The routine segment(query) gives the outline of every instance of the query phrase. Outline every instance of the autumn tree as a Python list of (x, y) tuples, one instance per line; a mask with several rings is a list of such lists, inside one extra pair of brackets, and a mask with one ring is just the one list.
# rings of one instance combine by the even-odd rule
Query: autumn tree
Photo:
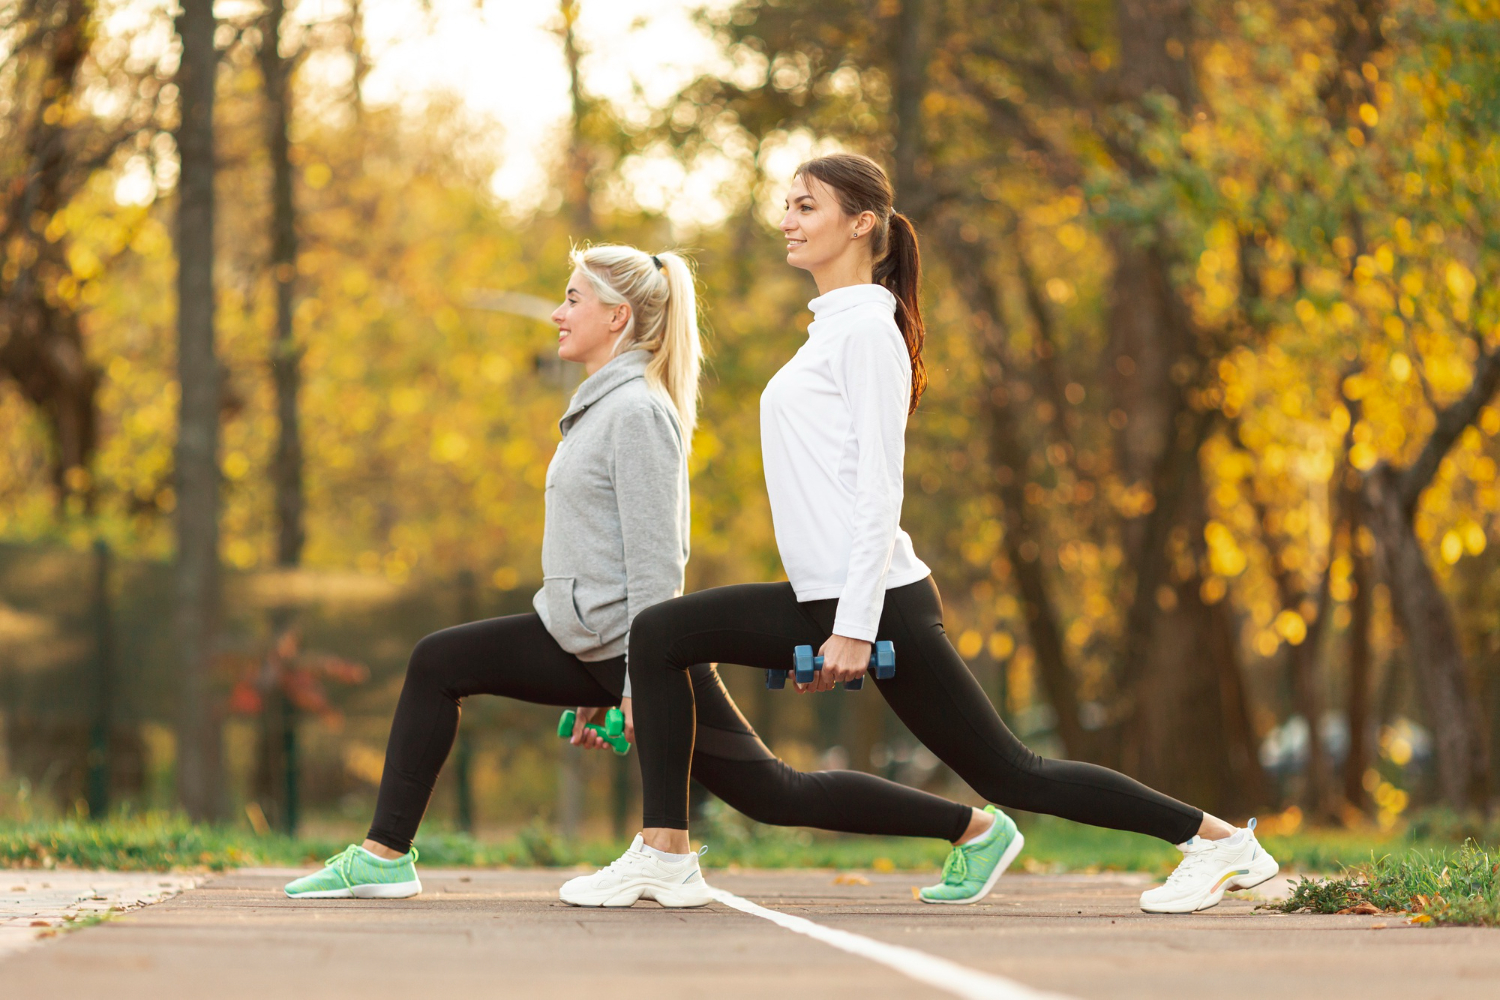
[[(87, 503), (93, 495), (90, 467), (98, 439), (97, 392), (101, 374), (85, 348), (81, 314), (104, 261), (84, 248), (74, 249), (68, 211), (89, 185), (115, 165), (121, 153), (155, 132), (160, 84), (153, 65), (136, 65), (117, 48), (101, 59), (96, 52), (97, 12), (93, 0), (11, 0), (0, 5), (0, 42), (7, 54), (0, 72), (5, 111), (0, 118), (0, 193), (0, 376), (12, 382), (44, 419), (50, 436), (49, 474), (59, 508), (72, 495)], [(126, 95), (110, 114), (101, 113), (86, 91), (104, 86)]]

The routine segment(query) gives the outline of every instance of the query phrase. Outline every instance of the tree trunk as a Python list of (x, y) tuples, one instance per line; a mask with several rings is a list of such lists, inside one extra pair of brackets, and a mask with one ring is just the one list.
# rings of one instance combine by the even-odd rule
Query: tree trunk
[(271, 273), (277, 299), (271, 363), (278, 419), (278, 438), (272, 466), (277, 522), (277, 566), (288, 568), (298, 566), (305, 539), (304, 520), (303, 455), (299, 423), (300, 349), (295, 340), (293, 324), (297, 266), (297, 227), (289, 133), (291, 110), (290, 65), (280, 54), (281, 28), (285, 13), (284, 0), (269, 0), (263, 22), (260, 58), (265, 90), (267, 145), (272, 168)]
[(1316, 618), (1308, 624), (1305, 638), (1300, 644), (1289, 646), (1287, 653), (1297, 711), (1306, 719), (1308, 726), (1307, 784), (1303, 797), (1303, 807), (1311, 815), (1318, 818), (1332, 818), (1336, 812), (1332, 798), (1333, 778), (1331, 766), (1324, 747), (1323, 700), (1320, 682), (1321, 642), (1323, 629), (1330, 607), (1330, 568), (1325, 568), (1319, 590)]
[[(269, 269), (275, 296), (275, 315), (269, 363), (276, 400), (278, 435), (270, 469), (276, 525), (276, 566), (285, 569), (297, 568), (305, 539), (304, 520), (303, 462), (299, 420), (300, 350), (295, 340), (293, 324), (297, 260), (296, 218), (289, 133), (291, 112), (290, 79), (292, 64), (281, 53), (282, 29), (286, 14), (284, 0), (269, 0), (261, 20), (261, 46), (258, 54), (264, 89), (264, 123), (268, 156), (272, 167)], [(271, 648), (264, 659), (260, 683), (264, 706), (261, 718), (257, 791), (273, 821), (287, 835), (295, 834), (299, 815), (299, 746), (298, 713), (285, 688), (288, 659), (275, 653), (285, 636), (297, 626), (294, 609), (279, 606), (270, 611)]]
[(568, 69), (571, 107), (569, 143), (567, 154), (564, 197), (572, 218), (574, 240), (583, 240), (592, 236), (595, 222), (591, 204), (591, 176), (593, 161), (585, 130), (585, 119), (588, 109), (588, 101), (583, 89), (580, 72), (581, 52), (577, 42), (575, 27), (579, 12), (578, 0), (559, 0), (562, 23), (561, 33), (565, 60)]
[[(1227, 650), (1217, 612), (1201, 602), (1199, 573), (1182, 553), (1200, 546), (1206, 499), (1197, 453), (1210, 426), (1209, 415), (1189, 407), (1185, 387), (1201, 380), (1204, 366), (1190, 314), (1171, 281), (1172, 262), (1157, 233), (1121, 227), (1109, 235), (1115, 261), (1110, 294), (1110, 342), (1105, 378), (1113, 390), (1117, 418), (1116, 467), (1124, 482), (1141, 491), (1142, 513), (1124, 522), (1124, 542), (1134, 581), (1117, 675), (1127, 711), (1119, 762), (1126, 771), (1171, 793), (1207, 804), (1242, 801), (1248, 789), (1235, 787), (1233, 758), (1244, 758), (1247, 749), (1232, 751), (1225, 737), (1224, 699), (1236, 693), (1243, 701), (1243, 685), (1223, 680), (1239, 663), (1216, 661)], [(1196, 105), (1197, 93), (1191, 58), (1194, 13), (1191, 0), (1120, 0), (1115, 9), (1121, 63), (1114, 80), (1116, 101), (1138, 112), (1149, 93), (1169, 95), (1185, 115)], [(1130, 164), (1138, 174), (1149, 169), (1142, 159)]]
[(1480, 804), (1484, 800), (1488, 768), (1477, 702), (1469, 687), (1466, 664), (1449, 604), (1432, 573), (1412, 525), (1411, 514), (1401, 503), (1400, 472), (1382, 465), (1366, 477), (1364, 494), (1370, 526), (1376, 536), (1381, 565), (1405, 638), (1425, 716), (1433, 737), (1439, 794), (1445, 803), (1459, 810)]
[(923, 145), (921, 107), (927, 84), (927, 38), (924, 0), (902, 0), (896, 24), (894, 109), (896, 118), (894, 154), (896, 209), (913, 218), (924, 218), (932, 203), (919, 181)]
[(1238, 668), (1237, 643), (1223, 641), (1226, 633), (1233, 634), (1223, 602), (1210, 606), (1202, 600), (1203, 580), (1198, 569), (1204, 559), (1205, 489), (1197, 470), (1195, 445), (1190, 471), (1173, 495), (1178, 516), (1162, 548), (1171, 552), (1151, 603), (1154, 611), (1150, 654), (1144, 658), (1132, 716), (1128, 721), (1129, 747), (1136, 752), (1128, 763), (1140, 780), (1210, 811), (1236, 813), (1254, 806), (1254, 778), (1248, 787), (1237, 782), (1248, 773), (1235, 767), (1253, 757), (1253, 747), (1233, 740), (1245, 738), (1248, 715)]
[(1268, 783), (1258, 755), (1258, 743), (1250, 715), (1250, 704), (1241, 669), (1235, 615), (1227, 597), (1208, 607), (1210, 638), (1209, 658), (1218, 666), (1218, 686), (1231, 785), (1220, 801), (1229, 803), (1231, 809), (1250, 811), (1271, 805)]
[(354, 109), (356, 129), (361, 135), (365, 111), (364, 88), (370, 65), (365, 46), (365, 33), (363, 12), (364, 0), (349, 0), (348, 11), (349, 52), (352, 64), (350, 84), (350, 99)]
[[(1351, 583), (1353, 588), (1347, 651), (1347, 708), (1348, 748), (1344, 766), (1343, 793), (1347, 803), (1363, 810), (1369, 800), (1363, 782), (1370, 755), (1370, 704), (1371, 652), (1370, 637), (1373, 618), (1373, 592), (1374, 580), (1369, 553), (1364, 548), (1361, 529), (1364, 523), (1364, 510), (1355, 485), (1352, 489), (1346, 482), (1345, 490), (1348, 525), (1348, 549), (1352, 564)], [(1354, 473), (1352, 469), (1345, 474), (1352, 477)]]
[(1120, 69), (1117, 80), (1120, 98), (1135, 103), (1151, 91), (1173, 96), (1184, 111), (1196, 99), (1197, 89), (1188, 48), (1193, 40), (1193, 0), (1119, 0), (1116, 10), (1117, 35), (1120, 49)]
[[(1331, 574), (1334, 551), (1331, 541), (1326, 565), (1320, 578), (1315, 617), (1307, 622), (1305, 636), (1300, 643), (1287, 645), (1285, 655), (1295, 711), (1306, 720), (1309, 732), (1307, 766), (1301, 805), (1311, 815), (1320, 819), (1336, 815), (1333, 799), (1333, 774), (1324, 747), (1322, 722), (1323, 704), (1319, 673), (1323, 632), (1331, 601)], [(1268, 528), (1269, 513), (1264, 504), (1251, 498), (1268, 556), (1269, 569), (1282, 608), (1299, 614), (1307, 596), (1283, 562), (1284, 547)], [(1334, 500), (1335, 519), (1343, 515), (1336, 490)]]
[(112, 769), (111, 750), (115, 725), (116, 665), (111, 592), (111, 551), (104, 539), (96, 539), (93, 546), (94, 562), (93, 598), (91, 612), (94, 627), (93, 674), (93, 710), (88, 758), (87, 804), (91, 819), (104, 819), (109, 812)]
[(1067, 658), (1057, 613), (1045, 575), (1037, 529), (1029, 517), (1024, 492), (1030, 449), (1023, 444), (1005, 380), (1009, 362), (999, 288), (984, 271), (984, 263), (993, 256), (975, 245), (965, 244), (953, 225), (940, 227), (938, 236), (956, 286), (970, 313), (979, 338), (989, 386), (982, 402), (988, 417), (990, 465), (1005, 522), (1004, 542), (1016, 581), (1031, 642), (1036, 653), (1041, 686), (1056, 714), (1056, 730), (1066, 756), (1077, 758), (1091, 757), (1089, 735), (1081, 726), (1074, 677)]
[(1470, 689), (1467, 666), (1449, 604), (1431, 572), (1413, 526), (1417, 503), (1450, 449), (1500, 387), (1500, 350), (1480, 353), (1469, 390), (1460, 399), (1436, 412), (1434, 429), (1413, 462), (1402, 470), (1382, 462), (1365, 478), (1363, 495), (1368, 523), (1378, 542), (1377, 548), (1398, 620), (1404, 631), (1412, 669), (1434, 741), (1440, 795), (1448, 805), (1460, 809), (1483, 804), (1487, 797), (1488, 755), (1477, 701)]
[(177, 137), (181, 166), (177, 223), (179, 424), (176, 454), (176, 620), (179, 662), (177, 776), (179, 797), (190, 818), (201, 821), (221, 819), (223, 812), (219, 710), (214, 695), (213, 675), (219, 594), (218, 529), (218, 465), (220, 379), (214, 333), (214, 107), (217, 60), (213, 0), (183, 0), (176, 27), (183, 47), (177, 77), (182, 115)]

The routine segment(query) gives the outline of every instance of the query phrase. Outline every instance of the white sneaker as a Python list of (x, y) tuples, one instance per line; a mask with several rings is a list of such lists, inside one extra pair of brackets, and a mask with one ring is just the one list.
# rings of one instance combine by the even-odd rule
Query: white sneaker
[(1155, 913), (1190, 913), (1217, 906), (1226, 891), (1255, 887), (1279, 872), (1279, 864), (1258, 842), (1254, 834), (1256, 822), (1253, 818), (1248, 825), (1228, 838), (1214, 841), (1195, 837), (1177, 847), (1185, 854), (1183, 860), (1163, 885), (1144, 892), (1139, 900), (1143, 911)]
[(710, 891), (700, 872), (698, 854), (694, 853), (679, 861), (665, 861), (643, 849), (643, 838), (638, 834), (627, 851), (609, 866), (591, 875), (577, 877), (566, 882), (559, 891), (559, 898), (568, 905), (583, 906), (628, 907), (640, 899), (653, 899), (665, 907), (699, 907), (711, 902)]

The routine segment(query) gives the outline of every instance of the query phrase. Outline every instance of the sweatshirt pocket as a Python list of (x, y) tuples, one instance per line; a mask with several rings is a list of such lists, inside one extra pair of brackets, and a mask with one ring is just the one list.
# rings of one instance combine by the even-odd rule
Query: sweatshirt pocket
[(574, 598), (575, 578), (570, 576), (544, 577), (543, 587), (548, 613), (550, 634), (564, 650), (575, 655), (585, 653), (600, 646), (600, 636), (585, 625), (578, 612)]

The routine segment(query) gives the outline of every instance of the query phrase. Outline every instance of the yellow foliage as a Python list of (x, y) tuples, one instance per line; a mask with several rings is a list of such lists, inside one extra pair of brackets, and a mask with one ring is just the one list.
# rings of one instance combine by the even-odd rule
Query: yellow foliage
[(1296, 611), (1289, 609), (1284, 609), (1277, 616), (1274, 622), (1275, 632), (1292, 645), (1300, 645), (1305, 639), (1307, 635), (1307, 624), (1303, 616)]

